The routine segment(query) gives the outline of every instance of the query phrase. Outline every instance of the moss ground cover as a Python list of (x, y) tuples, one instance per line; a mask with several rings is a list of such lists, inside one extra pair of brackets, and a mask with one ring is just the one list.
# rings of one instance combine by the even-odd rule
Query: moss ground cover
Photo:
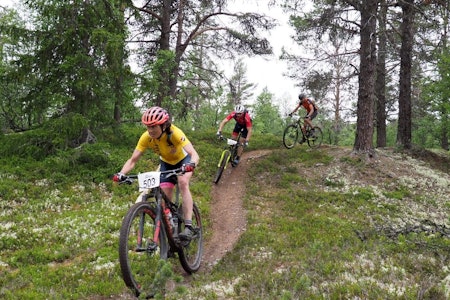
[[(206, 274), (200, 273), (184, 278), (171, 274), (175, 287), (164, 295), (165, 299), (330, 299), (446, 299), (450, 296), (449, 241), (450, 231), (449, 174), (432, 168), (421, 160), (386, 150), (378, 150), (379, 162), (365, 162), (350, 156), (350, 149), (325, 146), (313, 152), (302, 145), (289, 150), (283, 148), (279, 137), (256, 135), (248, 150), (271, 149), (272, 153), (254, 162), (249, 170), (244, 198), (248, 224), (236, 247)], [(136, 186), (115, 186), (109, 178), (129, 156), (134, 145), (104, 140), (102, 144), (56, 154), (41, 160), (18, 157), (1, 158), (0, 191), (0, 299), (126, 299), (129, 295), (121, 279), (117, 258), (118, 234), (122, 218), (137, 196)], [(216, 160), (221, 150), (212, 132), (191, 134), (202, 160), (192, 184), (192, 192), (202, 212), (205, 227), (209, 223), (210, 193)], [(135, 171), (155, 168), (156, 158), (150, 155)], [(178, 271), (178, 261), (170, 260), (170, 265)]]

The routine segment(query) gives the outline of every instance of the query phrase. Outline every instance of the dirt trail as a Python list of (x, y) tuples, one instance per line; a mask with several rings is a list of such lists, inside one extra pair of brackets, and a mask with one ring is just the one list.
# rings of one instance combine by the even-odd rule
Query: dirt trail
[(246, 212), (243, 206), (243, 196), (245, 193), (245, 186), (244, 182), (247, 171), (254, 159), (270, 154), (270, 150), (257, 150), (259, 151), (244, 152), (239, 165), (234, 168), (230, 166), (226, 169), (219, 183), (213, 187), (212, 192), (211, 213), (210, 211), (211, 223), (210, 228), (207, 229), (213, 234), (206, 242), (204, 246), (203, 264), (201, 270), (206, 271), (210, 270), (225, 254), (232, 250), (241, 235), (246, 229)]

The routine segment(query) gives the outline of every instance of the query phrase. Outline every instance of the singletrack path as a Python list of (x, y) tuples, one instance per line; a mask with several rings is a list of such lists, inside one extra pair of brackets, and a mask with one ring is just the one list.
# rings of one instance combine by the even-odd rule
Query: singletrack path
[(244, 152), (238, 166), (233, 168), (229, 164), (218, 184), (213, 183), (211, 209), (210, 215), (211, 219), (211, 224), (206, 230), (213, 234), (205, 241), (202, 265), (200, 271), (208, 271), (226, 254), (231, 251), (243, 232), (246, 230), (246, 212), (243, 206), (243, 198), (245, 194), (245, 182), (247, 174), (247, 170), (252, 164), (253, 160), (269, 154), (271, 150), (255, 150), (257, 151)]

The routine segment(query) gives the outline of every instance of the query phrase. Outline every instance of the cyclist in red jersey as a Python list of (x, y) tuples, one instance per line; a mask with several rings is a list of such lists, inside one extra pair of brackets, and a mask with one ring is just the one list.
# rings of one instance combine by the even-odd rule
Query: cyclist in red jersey
[(302, 105), (306, 110), (306, 115), (304, 118), (304, 123), (301, 128), (304, 134), (302, 139), (299, 143), (303, 143), (306, 141), (304, 137), (306, 133), (306, 128), (305, 130), (306, 125), (309, 125), (311, 129), (312, 128), (313, 128), (312, 120), (317, 116), (318, 110), (318, 109), (314, 102), (306, 97), (304, 94), (300, 94), (298, 98), (299, 98), (299, 102), (297, 106), (288, 116), (292, 116)]
[[(217, 133), (218, 137), (222, 135), (222, 130), (225, 124), (229, 122), (233, 118), (236, 122), (236, 123), (232, 133), (232, 138), (236, 140), (239, 133), (242, 128), (243, 130), (240, 141), (237, 141), (247, 147), (252, 133), (252, 121), (250, 116), (248, 112), (243, 105), (236, 105), (233, 112), (232, 112), (226, 117), (222, 120), (219, 126)], [(238, 164), (243, 151), (243, 147), (241, 145), (238, 149), (238, 154), (236, 159), (233, 163), (236, 165)]]

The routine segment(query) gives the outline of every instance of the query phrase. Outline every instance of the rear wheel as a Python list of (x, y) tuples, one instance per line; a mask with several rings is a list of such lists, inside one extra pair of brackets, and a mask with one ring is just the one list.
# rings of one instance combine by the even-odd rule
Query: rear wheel
[[(157, 227), (155, 223), (156, 213), (156, 204), (149, 202), (141, 202), (133, 205), (129, 210), (123, 220), (120, 231), (119, 246), (119, 261), (123, 279), (125, 283), (133, 292), (136, 297), (142, 294), (149, 295), (153, 295), (157, 287), (154, 286), (155, 278), (158, 273), (160, 261), (167, 259), (168, 247), (168, 243), (163, 225)], [(155, 242), (155, 231), (158, 236)]]
[(299, 132), (298, 131), (298, 125), (296, 124), (289, 124), (285, 129), (283, 135), (283, 143), (285, 147), (289, 149), (293, 148), (298, 139)]
[(192, 240), (188, 243), (181, 242), (182, 244), (179, 249), (178, 254), (180, 262), (185, 271), (189, 273), (193, 273), (197, 271), (200, 267), (203, 250), (202, 222), (199, 210), (194, 202), (193, 209), (192, 226), (194, 230), (194, 234)]
[(214, 183), (218, 183), (225, 169), (230, 157), (230, 155), (229, 151), (225, 151), (225, 152), (222, 159), (219, 163), (219, 165), (214, 179)]
[(321, 128), (317, 127), (312, 127), (314, 128), (310, 130), (310, 134), (308, 138), (307, 137), (307, 142), (310, 148), (317, 148), (321, 146), (323, 139), (323, 134)]

